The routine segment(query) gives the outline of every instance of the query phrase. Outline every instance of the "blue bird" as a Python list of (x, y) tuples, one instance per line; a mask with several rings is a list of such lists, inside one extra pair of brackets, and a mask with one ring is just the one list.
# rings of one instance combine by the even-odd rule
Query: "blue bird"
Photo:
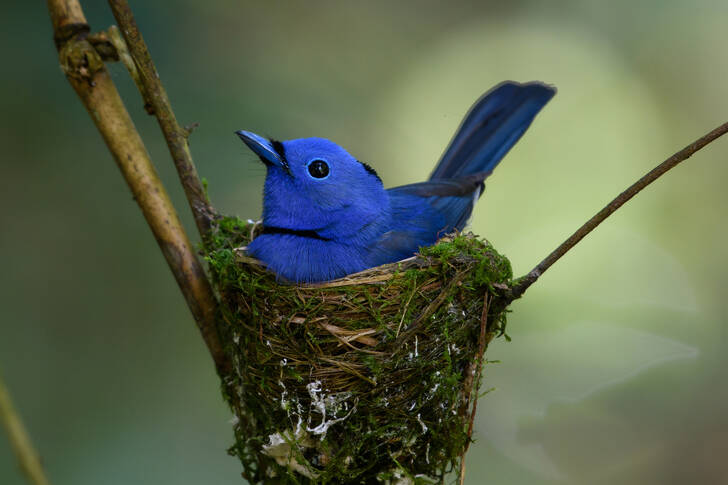
[(498, 85), (478, 100), (466, 116), (428, 181), (386, 189), (373, 167), (357, 159), (335, 143), (322, 138), (305, 138), (280, 142), (245, 131), (235, 132), (267, 167), (263, 204), (263, 230), (247, 247), (248, 254), (260, 260), (279, 277), (297, 283), (319, 282), (334, 279), (369, 268), (411, 257), (420, 247), (433, 244), (444, 235), (464, 228), (484, 187), (484, 180), (527, 129), (536, 115), (555, 93), (555, 89), (539, 82), (522, 84), (509, 81)]

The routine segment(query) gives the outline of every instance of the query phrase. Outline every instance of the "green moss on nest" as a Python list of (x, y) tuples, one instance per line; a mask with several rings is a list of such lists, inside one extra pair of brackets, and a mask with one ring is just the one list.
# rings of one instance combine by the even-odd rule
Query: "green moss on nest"
[(497, 298), (512, 280), (511, 264), (489, 244), (470, 234), (452, 236), (421, 250), (416, 258), (373, 269), (322, 285), (297, 286), (277, 282), (274, 276), (240, 250), (252, 238), (252, 226), (232, 217), (219, 220), (209, 242), (207, 259), (223, 304), (220, 328), (235, 370), (225, 378), (225, 395), (236, 415), (236, 442), (230, 451), (241, 459), (245, 477), (252, 483), (439, 483), (458, 463), (469, 440), (468, 424), (479, 383), (474, 377), (486, 344), (505, 329), (505, 311), (482, 318), (485, 298)]

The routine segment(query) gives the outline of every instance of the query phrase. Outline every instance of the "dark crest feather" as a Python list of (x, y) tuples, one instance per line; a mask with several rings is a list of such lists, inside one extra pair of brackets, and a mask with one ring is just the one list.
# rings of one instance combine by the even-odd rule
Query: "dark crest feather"
[(357, 160), (360, 164), (362, 164), (366, 171), (377, 178), (380, 182), (382, 182), (381, 178), (379, 176), (373, 167), (372, 167), (368, 164), (364, 162)]

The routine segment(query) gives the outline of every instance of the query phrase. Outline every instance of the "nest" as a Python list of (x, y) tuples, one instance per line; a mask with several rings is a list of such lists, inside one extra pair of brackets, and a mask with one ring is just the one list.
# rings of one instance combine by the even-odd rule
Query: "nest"
[(459, 465), (470, 442), (485, 350), (492, 337), (505, 334), (505, 306), (494, 304), (512, 281), (511, 263), (488, 243), (468, 233), (449, 236), (407, 260), (378, 267), (324, 284), (300, 286), (283, 283), (240, 249), (253, 237), (254, 226), (229, 217), (219, 220), (208, 244), (207, 259), (223, 305), (219, 329), (233, 364), (233, 372), (224, 378), (223, 392), (234, 412), (235, 443), (229, 451), (242, 461), (244, 478), (253, 483), (441, 483)]

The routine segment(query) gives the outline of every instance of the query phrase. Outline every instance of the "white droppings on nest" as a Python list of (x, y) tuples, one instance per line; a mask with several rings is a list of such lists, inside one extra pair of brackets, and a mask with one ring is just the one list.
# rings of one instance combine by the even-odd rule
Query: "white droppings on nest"
[(462, 318), (467, 316), (467, 314), (463, 308), (462, 310), (462, 307), (451, 302), (451, 303), (448, 304), (447, 311), (448, 315), (455, 316), (458, 318)]
[(239, 334), (235, 332), (233, 334), (233, 340), (236, 345), (238, 345), (240, 340), (240, 334)]
[(313, 402), (318, 401), (318, 394), (321, 393), (322, 387), (322, 381), (316, 380), (306, 385), (307, 390)]
[[(356, 409), (356, 402), (350, 405), (348, 399), (352, 396), (352, 392), (343, 392), (326, 394), (322, 387), (322, 382), (317, 380), (306, 385), (311, 401), (311, 407), (307, 422), (307, 431), (317, 435), (321, 435), (322, 440), (331, 426), (348, 418)], [(321, 415), (319, 424), (312, 427), (313, 415), (315, 412)]]
[(453, 354), (458, 355), (458, 354), (463, 351), (457, 345), (453, 344), (448, 344), (447, 347), (447, 351), (448, 355), (452, 355)]
[(295, 432), (291, 430), (287, 430), (282, 433), (278, 432), (271, 434), (268, 438), (268, 443), (262, 446), (262, 452), (267, 455), (275, 459), (278, 464), (298, 473), (308, 478), (313, 479), (317, 478), (318, 474), (297, 461), (292, 448), (293, 443), (300, 450), (314, 447), (315, 443), (305, 431), (299, 430)]
[(421, 415), (419, 412), (417, 415), (417, 419), (422, 428), (422, 434), (426, 433), (428, 431), (428, 427), (426, 425), (421, 419)]
[(235, 413), (229, 421), (230, 424), (235, 427), (236, 426), (238, 425), (240, 421), (239, 417), (238, 417)]
[(287, 389), (284, 383), (280, 380), (279, 379), (278, 383), (282, 388), (283, 389), (281, 393), (280, 403), (281, 409), (288, 411), (290, 408), (290, 402), (286, 400), (286, 398), (288, 393)]
[(384, 485), (414, 485), (415, 483), (414, 479), (399, 469), (391, 470), (391, 478), (384, 479), (377, 477), (378, 481), (382, 482)]
[[(441, 384), (442, 383), (436, 381), (431, 389), (429, 390), (425, 399), (428, 401), (432, 399), (439, 388)], [(436, 371), (433, 375), (434, 378), (438, 378), (442, 375), (440, 371)], [(442, 407), (442, 402), (440, 404)]]
[(440, 383), (435, 383), (433, 387), (429, 390), (427, 400), (429, 400), (433, 398), (438, 389), (440, 385)]

